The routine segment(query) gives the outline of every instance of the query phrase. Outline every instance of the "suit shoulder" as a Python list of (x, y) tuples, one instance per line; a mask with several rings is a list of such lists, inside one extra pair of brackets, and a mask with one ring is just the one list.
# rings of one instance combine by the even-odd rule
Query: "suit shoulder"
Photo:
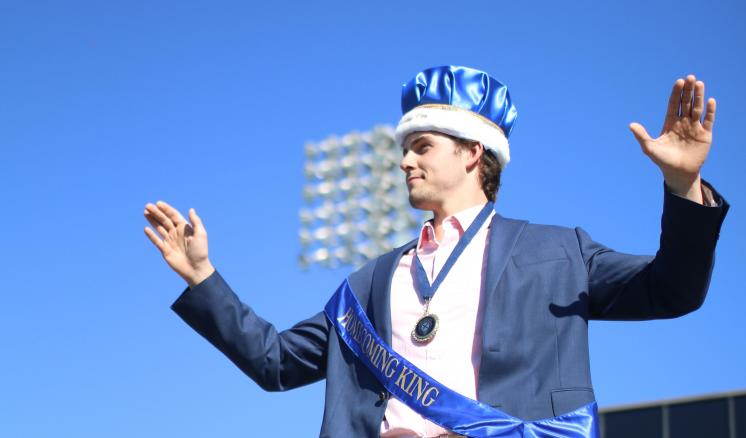
[(500, 218), (503, 220), (514, 222), (522, 222), (526, 225), (523, 230), (523, 234), (536, 235), (573, 235), (576, 229), (565, 226), (534, 223), (527, 220), (508, 218)]
[(352, 288), (356, 293), (361, 302), (365, 302), (367, 295), (370, 291), (373, 278), (376, 269), (382, 269), (386, 271), (392, 268), (394, 263), (400, 256), (404, 252), (415, 245), (417, 240), (413, 240), (405, 244), (379, 256), (367, 262), (361, 267), (348, 276), (348, 280)]
[(353, 272), (349, 274), (348, 279), (351, 283), (359, 281), (363, 279), (372, 277), (378, 257), (367, 262), (362, 266)]
[(561, 244), (565, 243), (575, 245), (577, 244), (577, 237), (575, 228), (557, 225), (531, 223), (526, 221), (520, 240), (523, 245), (527, 244), (531, 246), (541, 246)]
[(575, 228), (557, 225), (543, 224), (537, 224), (529, 222), (526, 225), (526, 231), (532, 233), (555, 234), (575, 234)]
[(348, 275), (347, 279), (351, 288), (360, 302), (366, 302), (370, 290), (373, 273), (375, 269), (377, 259), (374, 259), (367, 262), (361, 267)]

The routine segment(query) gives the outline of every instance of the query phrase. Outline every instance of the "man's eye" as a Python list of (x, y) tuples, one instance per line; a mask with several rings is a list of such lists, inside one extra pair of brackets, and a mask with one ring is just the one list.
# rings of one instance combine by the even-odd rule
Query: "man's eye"
[(403, 148), (402, 151), (402, 156), (405, 156), (410, 150), (418, 154), (422, 153), (433, 146), (429, 143), (418, 143), (413, 145), (409, 148)]

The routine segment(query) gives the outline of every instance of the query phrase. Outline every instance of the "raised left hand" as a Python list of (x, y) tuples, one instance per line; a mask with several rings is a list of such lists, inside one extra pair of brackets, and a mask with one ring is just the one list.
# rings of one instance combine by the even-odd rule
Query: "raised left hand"
[(700, 170), (708, 154), (712, 141), (712, 131), (715, 118), (716, 104), (715, 99), (710, 98), (707, 103), (703, 121), (701, 121), (704, 109), (704, 82), (696, 80), (695, 75), (690, 75), (685, 79), (678, 79), (673, 86), (663, 127), (659, 137), (654, 140), (640, 123), (631, 123), (629, 127), (641, 146), (643, 151), (662, 171), (667, 185), (675, 193), (702, 204), (702, 196), (700, 178)]

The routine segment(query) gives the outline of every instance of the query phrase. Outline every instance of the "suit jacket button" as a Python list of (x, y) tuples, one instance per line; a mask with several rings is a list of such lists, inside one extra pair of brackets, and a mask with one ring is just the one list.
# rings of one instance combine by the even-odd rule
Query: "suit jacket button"
[(380, 401), (384, 401), (390, 398), (390, 394), (387, 391), (383, 390), (379, 393), (379, 399)]

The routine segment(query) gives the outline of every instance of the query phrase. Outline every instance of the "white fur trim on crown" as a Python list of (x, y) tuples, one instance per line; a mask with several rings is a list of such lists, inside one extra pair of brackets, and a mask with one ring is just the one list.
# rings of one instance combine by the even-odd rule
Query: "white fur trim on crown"
[(502, 130), (496, 125), (482, 116), (468, 110), (448, 105), (420, 105), (403, 115), (395, 131), (395, 141), (401, 146), (406, 136), (413, 132), (420, 131), (435, 131), (440, 132), (468, 140), (477, 141), (481, 143), (497, 157), (500, 166), (503, 170), (510, 160), (509, 143)]

